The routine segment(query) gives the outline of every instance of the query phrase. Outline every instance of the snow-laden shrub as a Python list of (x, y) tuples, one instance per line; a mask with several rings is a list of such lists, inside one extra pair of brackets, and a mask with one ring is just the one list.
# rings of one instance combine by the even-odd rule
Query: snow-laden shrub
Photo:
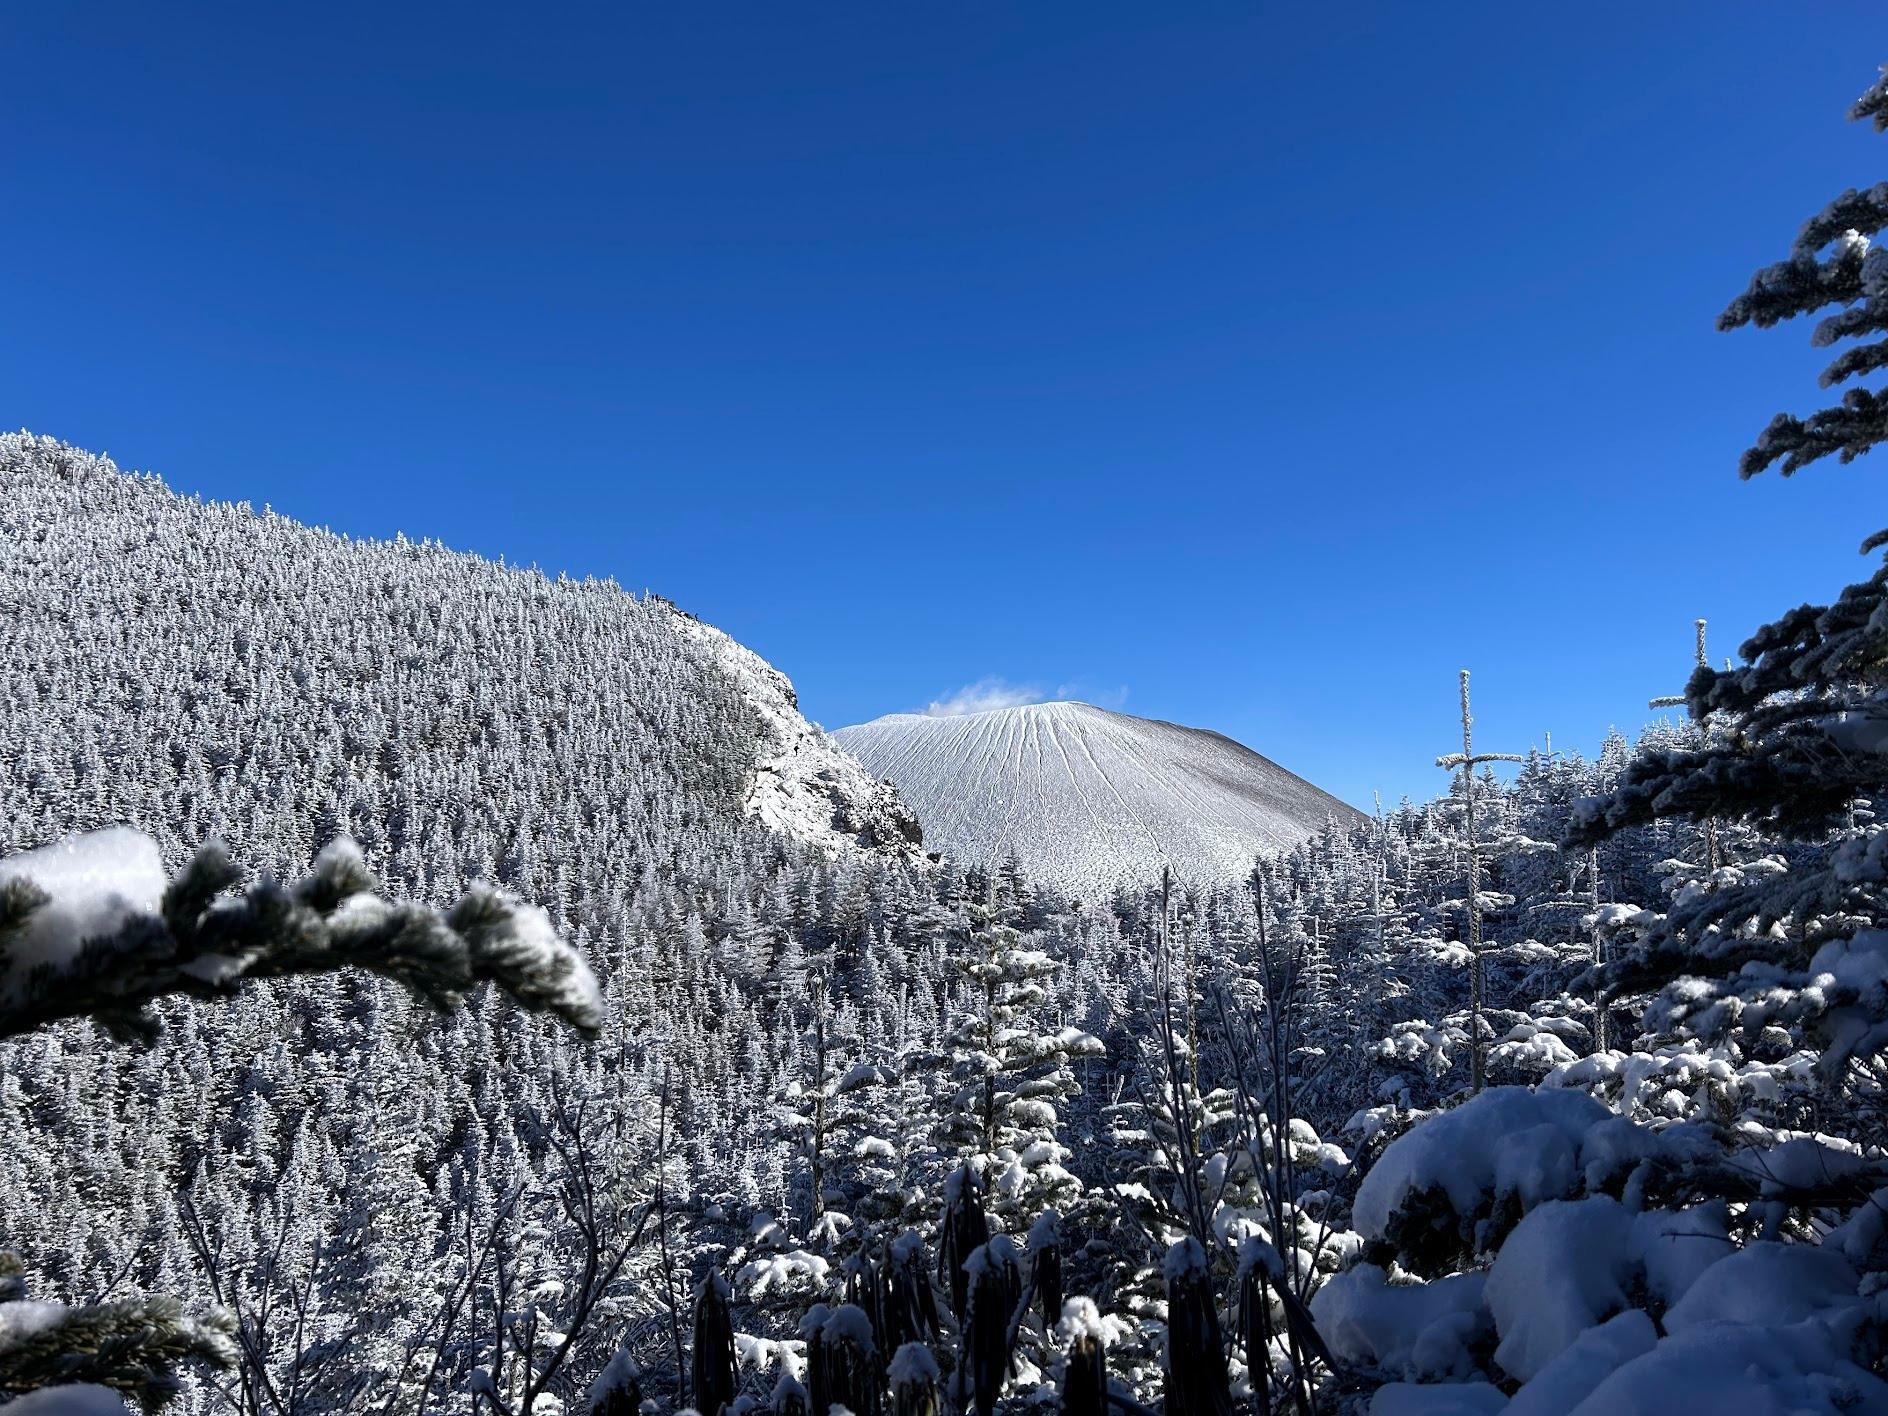
[(1524, 1386), (1508, 1409), (1518, 1416), (1544, 1416), (1548, 1410), (1565, 1410), (1568, 1416), (1668, 1416), (1677, 1410), (1735, 1412), (1742, 1416), (1844, 1416), (1888, 1412), (1888, 1385), (1856, 1364), (1846, 1344), (1820, 1322), (1811, 1320), (1788, 1326), (1767, 1326), (1758, 1331), (1742, 1324), (1715, 1322), (1666, 1337), (1649, 1351), (1621, 1364), (1571, 1408), (1555, 1408), (1529, 1400), (1529, 1388)]
[(1488, 1274), (1486, 1300), (1501, 1339), (1494, 1358), (1506, 1375), (1525, 1381), (1535, 1377), (1586, 1332), (1630, 1306), (1645, 1306), (1658, 1313), (1682, 1299), (1703, 1274), (1732, 1252), (1721, 1204), (1711, 1204), (1680, 1212), (1657, 1210), (1635, 1213), (1609, 1196), (1598, 1195), (1579, 1200), (1547, 1202), (1525, 1216), (1505, 1241)]
[(1352, 1208), (1354, 1228), (1366, 1238), (1366, 1255), (1376, 1261), (1395, 1256), (1421, 1272), (1438, 1272), (1464, 1257), (1486, 1251), (1519, 1216), (1539, 1203), (1572, 1194), (1581, 1180), (1580, 1145), (1590, 1130), (1610, 1115), (1602, 1105), (1581, 1093), (1509, 1087), (1488, 1090), (1452, 1111), (1434, 1115), (1391, 1143), (1361, 1182)]
[(1348, 1365), (1364, 1367), (1409, 1380), (1459, 1379), (1472, 1375), (1481, 1364), (1474, 1351), (1492, 1346), (1493, 1324), (1484, 1302), (1485, 1275), (1475, 1271), (1427, 1282), (1390, 1283), (1385, 1270), (1373, 1264), (1361, 1264), (1326, 1283), (1311, 1300), (1311, 1312), (1333, 1355)]
[[(1686, 1122), (1656, 1130), (1613, 1114), (1582, 1092), (1498, 1088), (1419, 1122), (1387, 1147), (1359, 1189), (1353, 1214), (1370, 1259), (1329, 1280), (1311, 1303), (1326, 1344), (1352, 1370), (1389, 1378), (1370, 1410), (1476, 1410), (1494, 1386), (1521, 1383), (1512, 1407), (1517, 1416), (1690, 1408), (1694, 1401), (1677, 1385), (1727, 1342), (1709, 1335), (1731, 1325), (1767, 1357), (1744, 1373), (1750, 1395), (1733, 1399), (1723, 1374), (1712, 1374), (1728, 1410), (1888, 1410), (1888, 1390), (1860, 1365), (1881, 1344), (1881, 1323), (1850, 1255), (1872, 1262), (1886, 1227), (1869, 1192), (1880, 1180), (1877, 1162), (1834, 1139), (1799, 1136), (1766, 1150), (1730, 1148), (1707, 1128)], [(1810, 1227), (1785, 1221), (1808, 1206), (1848, 1212), (1846, 1222)], [(1697, 1203), (1671, 1204), (1671, 1196), (1714, 1195)], [(1449, 1272), (1482, 1258), (1488, 1267)], [(1410, 1271), (1441, 1275), (1422, 1283)]]

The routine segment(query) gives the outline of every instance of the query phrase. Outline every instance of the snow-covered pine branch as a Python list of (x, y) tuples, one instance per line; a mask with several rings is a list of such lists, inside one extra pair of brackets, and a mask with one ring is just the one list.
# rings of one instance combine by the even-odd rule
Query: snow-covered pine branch
[(149, 1039), (157, 1026), (146, 1005), (173, 994), (209, 998), (230, 994), (244, 981), (356, 968), (391, 978), (442, 1011), (457, 1007), (475, 984), (492, 981), (527, 1008), (552, 1013), (581, 1032), (594, 1033), (602, 1023), (601, 995), (586, 960), (557, 936), (544, 912), (492, 888), (474, 887), (447, 913), (382, 899), (357, 847), (343, 837), (318, 853), (311, 873), (287, 887), (266, 878), (240, 891), (241, 872), (219, 845), (204, 847), (166, 884), (155, 841), (120, 826), (75, 837), (0, 861), (0, 1038), (65, 1018), (92, 1017), (120, 1037)]
[[(1888, 221), (1888, 181), (1846, 191), (1804, 223), (1788, 257), (1755, 273), (1748, 286), (1719, 316), (1718, 327), (1727, 330), (1751, 324), (1761, 328), (1834, 306), (1839, 308), (1816, 326), (1812, 341), (1819, 346), (1888, 333), (1888, 252), (1873, 243)], [(1888, 438), (1888, 402), (1879, 390), (1853, 388), (1836, 404), (1805, 417), (1777, 414), (1740, 461), (1740, 475), (1749, 478), (1777, 464), (1785, 477), (1831, 454), (1846, 464)], [(1888, 340), (1879, 339), (1845, 350), (1822, 372), (1821, 385), (1826, 388), (1888, 366)], [(1888, 116), (1882, 80), (1878, 80), (1850, 108), (1851, 120), (1869, 120), (1882, 132)]]

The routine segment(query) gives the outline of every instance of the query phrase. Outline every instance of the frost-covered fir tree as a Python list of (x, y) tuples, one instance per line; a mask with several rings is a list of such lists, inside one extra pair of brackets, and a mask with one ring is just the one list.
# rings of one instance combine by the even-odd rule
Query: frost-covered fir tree
[(946, 1151), (972, 1166), (987, 1191), (989, 1211), (1011, 1232), (1025, 1232), (1046, 1209), (1070, 1202), (1082, 1187), (1067, 1165), (1071, 1153), (1059, 1138), (1059, 1107), (1080, 1091), (1073, 1063), (1102, 1054), (1099, 1040), (1075, 1027), (1055, 1025), (1048, 982), (1057, 972), (1056, 962), (1039, 947), (1034, 947), (989, 904), (972, 904), (967, 908), (965, 933), (956, 963), (960, 980), (949, 1035), (951, 1092), (949, 1110), (938, 1123), (938, 1141)]
[[(1888, 256), (1874, 240), (1888, 223), (1888, 182), (1847, 190), (1803, 224), (1786, 258), (1755, 273), (1747, 289), (1719, 315), (1719, 329), (1730, 330), (1751, 324), (1763, 329), (1793, 318), (1828, 311), (1817, 323), (1811, 337), (1819, 348), (1850, 342), (1824, 370), (1820, 382), (1825, 389), (1873, 374), (1888, 364), (1888, 290)], [(1840, 403), (1804, 417), (1778, 413), (1743, 457), (1739, 471), (1746, 479), (1776, 465), (1785, 477), (1832, 454), (1845, 464), (1888, 439), (1888, 406), (1880, 392), (1857, 387), (1846, 392)], [(1851, 107), (1850, 119), (1871, 121), (1877, 132), (1888, 131), (1888, 78), (1873, 84)]]
[(775, 1126), (793, 1148), (793, 1180), (783, 1212), (759, 1211), (753, 1218), (747, 1243), (735, 1252), (737, 1287), (745, 1299), (769, 1309), (796, 1315), (814, 1301), (838, 1297), (851, 1260), (887, 1237), (888, 1226), (902, 1227), (904, 1172), (896, 1058), (889, 1040), (873, 1037), (850, 1000), (833, 1007), (825, 973), (814, 970), (807, 979), (806, 1020), (799, 1063), (782, 1084)]

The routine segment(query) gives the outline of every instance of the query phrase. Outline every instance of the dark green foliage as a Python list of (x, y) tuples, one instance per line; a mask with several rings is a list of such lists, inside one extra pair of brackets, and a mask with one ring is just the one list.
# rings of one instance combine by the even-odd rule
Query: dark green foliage
[(1066, 1357), (1059, 1393), (1060, 1407), (1065, 1416), (1107, 1416), (1108, 1400), (1105, 1352), (1102, 1344), (1092, 1333), (1080, 1332), (1073, 1336)]
[(937, 1416), (939, 1405), (936, 1364), (924, 1344), (912, 1342), (903, 1345), (896, 1351), (891, 1367), (891, 1416)]
[(1877, 132), (1888, 131), (1888, 66), (1884, 66), (1882, 77), (1860, 96), (1851, 108), (1849, 116), (1853, 121), (1869, 120)]
[(807, 1405), (813, 1416), (825, 1416), (831, 1405), (831, 1378), (828, 1371), (829, 1355), (823, 1339), (825, 1325), (833, 1312), (829, 1305), (820, 1302), (809, 1308), (798, 1325), (798, 1332), (805, 1345), (805, 1366)]
[(885, 1350), (894, 1351), (908, 1342), (929, 1342), (940, 1331), (935, 1292), (929, 1278), (922, 1239), (914, 1230), (886, 1244), (883, 1259), (877, 1270), (877, 1307), (873, 1314), (873, 1326)]
[(812, 1310), (822, 1318), (808, 1333), (808, 1369), (812, 1416), (826, 1416), (833, 1406), (844, 1406), (856, 1416), (879, 1416), (882, 1374), (877, 1347), (872, 1338), (869, 1316), (858, 1306), (847, 1303), (829, 1311), (821, 1307)]
[(989, 1223), (982, 1206), (982, 1185), (973, 1168), (964, 1162), (952, 1175), (946, 1187), (945, 1202), (939, 1225), (938, 1273), (948, 1284), (953, 1315), (961, 1325), (966, 1312), (968, 1281), (965, 1265), (970, 1256), (990, 1240)]
[(1020, 1297), (1021, 1280), (1006, 1242), (998, 1241), (977, 1250), (966, 1264), (969, 1281), (967, 1311), (963, 1321), (957, 1382), (973, 1403), (978, 1416), (992, 1416), (1010, 1366), (1013, 1338), (1011, 1319)]
[(1247, 1264), (1240, 1277), (1235, 1312), (1239, 1342), (1245, 1354), (1256, 1411), (1271, 1411), (1271, 1345), (1274, 1334), (1270, 1297), (1263, 1269), (1257, 1265)]
[[(1818, 323), (1812, 339), (1819, 346), (1888, 333), (1888, 264), (1870, 242), (1888, 223), (1888, 182), (1849, 190), (1804, 224), (1787, 258), (1756, 273), (1746, 291), (1729, 305), (1717, 321), (1722, 330), (1749, 324), (1764, 327), (1834, 306), (1842, 307)], [(1832, 454), (1847, 463), (1888, 438), (1888, 402), (1879, 391), (1856, 388), (1846, 393), (1840, 403), (1802, 418), (1783, 413), (1775, 417), (1740, 463), (1741, 476), (1750, 477), (1780, 463), (1784, 476)], [(1878, 340), (1847, 348), (1824, 371), (1820, 381), (1825, 388), (1888, 366), (1888, 341)], [(1888, 118), (1888, 100), (1879, 81), (1851, 108), (1850, 118), (1871, 120), (1879, 132)]]
[(1058, 1225), (1054, 1223), (1050, 1215), (1031, 1229), (1030, 1268), (1030, 1282), (1045, 1332), (1052, 1331), (1062, 1312), (1064, 1298), (1061, 1236)]
[(1767, 832), (1809, 841), (1848, 823), (1855, 798), (1878, 792), (1888, 781), (1888, 763), (1873, 740), (1837, 716), (1857, 707), (1888, 680), (1888, 628), (1881, 624), (1888, 583), (1887, 569), (1845, 589), (1831, 606), (1801, 606), (1759, 630), (1740, 647), (1741, 666), (1720, 670), (1700, 666), (1688, 682), (1685, 701), (1694, 720), (1725, 724), (1722, 740), (1690, 751), (1643, 751), (1632, 760), (1616, 792), (1577, 807), (1568, 843), (1587, 846), (1627, 827), (1674, 816), (1717, 816), (1744, 820)]
[(642, 1395), (639, 1376), (632, 1369), (630, 1373), (597, 1395), (590, 1405), (587, 1416), (641, 1416)]

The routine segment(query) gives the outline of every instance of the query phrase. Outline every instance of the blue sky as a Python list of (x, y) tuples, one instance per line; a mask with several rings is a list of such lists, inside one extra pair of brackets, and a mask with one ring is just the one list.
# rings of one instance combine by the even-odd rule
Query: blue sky
[(1592, 746), (1685, 676), (1693, 617), (1709, 616), (1720, 653), (1773, 613), (1862, 575), (1854, 545), (1883, 521), (1869, 463), (1739, 484), (1735, 456), (1775, 410), (1816, 407), (1818, 356), (1801, 328), (1717, 335), (1716, 311), (1837, 190), (1882, 177), (1888, 143), (1842, 118), (1888, 48), (1877, 6), (1696, 3), (1583, 5), (1238, 5), (12, 6), (0, 21), (0, 164), (11, 211), (0, 227), (0, 419), (110, 453), (187, 491), (257, 503), (357, 534), (407, 534), (664, 593), (753, 646), (793, 676), (808, 714), (832, 727), (941, 700), (989, 679), (1223, 730), (1353, 801), (1432, 793), (1454, 736), (1455, 670), (1474, 668), (1483, 743)]

